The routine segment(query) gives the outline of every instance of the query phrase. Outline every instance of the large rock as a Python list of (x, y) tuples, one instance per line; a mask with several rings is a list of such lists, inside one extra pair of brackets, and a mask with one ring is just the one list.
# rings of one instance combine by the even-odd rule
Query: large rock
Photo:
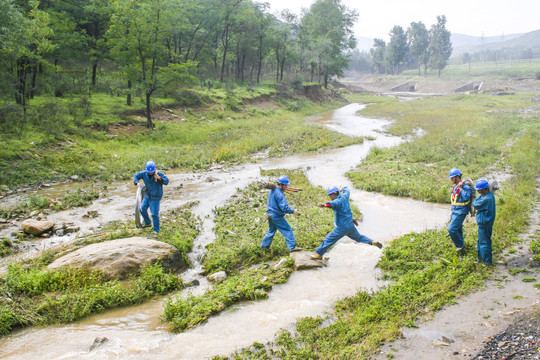
[(324, 266), (323, 261), (319, 260), (315, 260), (310, 257), (315, 253), (306, 251), (302, 251), (298, 252), (293, 252), (289, 255), (294, 259), (295, 263), (295, 270), (309, 269)]
[(130, 275), (138, 272), (143, 264), (160, 262), (167, 271), (178, 271), (184, 269), (186, 266), (178, 249), (171, 245), (163, 242), (140, 237), (131, 237), (133, 238), (120, 239), (102, 242), (89, 245), (65, 255), (57, 259), (47, 267), (50, 269), (56, 269), (64, 267), (88, 267), (104, 271), (111, 279), (121, 279), (126, 278)]
[(21, 224), (21, 229), (26, 233), (38, 236), (50, 230), (54, 227), (55, 223), (52, 221), (42, 221), (31, 219), (25, 219)]

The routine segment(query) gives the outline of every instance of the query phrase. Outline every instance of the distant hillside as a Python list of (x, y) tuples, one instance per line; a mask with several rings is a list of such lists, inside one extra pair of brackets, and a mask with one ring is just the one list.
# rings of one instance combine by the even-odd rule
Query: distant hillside
[[(452, 57), (461, 57), (463, 53), (467, 52), (471, 54), (478, 53), (485, 51), (496, 51), (504, 49), (513, 53), (518, 54), (524, 51), (530, 51), (535, 58), (540, 57), (540, 29), (526, 34), (507, 34), (499, 36), (484, 37), (459, 34), (452, 34), (451, 39), (453, 47)], [(372, 48), (374, 39), (360, 36), (355, 39), (357, 39), (357, 49), (360, 51), (368, 51)]]
[(496, 37), (477, 37), (459, 34), (452, 34), (452, 38), (451, 38), (454, 49), (452, 55), (454, 57), (460, 56), (466, 52), (472, 54), (484, 51), (498, 51), (504, 49), (508, 52), (518, 53), (531, 50), (533, 57), (540, 57), (540, 30), (535, 31), (523, 34), (513, 34)]

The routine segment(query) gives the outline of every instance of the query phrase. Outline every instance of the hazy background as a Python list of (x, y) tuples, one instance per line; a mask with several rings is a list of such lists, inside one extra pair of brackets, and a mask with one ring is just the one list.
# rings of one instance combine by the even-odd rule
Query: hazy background
[[(357, 9), (359, 17), (354, 29), (357, 37), (380, 38), (388, 42), (389, 38), (388, 33), (394, 25), (400, 25), (405, 29), (413, 22), (422, 21), (428, 28), (436, 22), (436, 16), (445, 14), (447, 18), (447, 29), (453, 34), (462, 34), (480, 37), (497, 37), (502, 40), (503, 35), (529, 32), (540, 29), (540, 0), (464, 0), (442, 1), (409, 0), (405, 1), (390, 0), (361, 1), (357, 0), (341, 0), (348, 7)], [(299, 15), (301, 8), (307, 8), (315, 1), (311, 0), (269, 0), (272, 12), (286, 8)]]

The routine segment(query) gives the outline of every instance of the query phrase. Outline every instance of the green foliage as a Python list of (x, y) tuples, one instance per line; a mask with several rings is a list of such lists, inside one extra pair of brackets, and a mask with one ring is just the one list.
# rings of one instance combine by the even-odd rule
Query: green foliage
[[(362, 139), (345, 137), (317, 126), (306, 124), (304, 116), (332, 108), (338, 104), (317, 104), (306, 102), (300, 111), (293, 113), (281, 109), (247, 113), (239, 113), (211, 108), (199, 113), (191, 111), (182, 113), (185, 121), (162, 121), (154, 131), (147, 131), (138, 120), (129, 117), (119, 118), (115, 112), (129, 109), (120, 98), (111, 98), (103, 94), (95, 94), (89, 97), (91, 114), (86, 120), (82, 116), (83, 109), (77, 109), (78, 99), (74, 104), (72, 119), (82, 122), (73, 133), (57, 144), (52, 136), (47, 136), (35, 129), (25, 134), (20, 141), (3, 133), (0, 137), (4, 142), (4, 150), (0, 156), (0, 183), (11, 187), (40, 182), (63, 180), (76, 174), (81, 177), (102, 179), (107, 181), (129, 178), (150, 158), (160, 157), (158, 167), (163, 168), (204, 169), (216, 163), (238, 163), (248, 161), (250, 156), (266, 149), (274, 156), (310, 151), (317, 151), (361, 142)], [(155, 98), (156, 106), (166, 106), (175, 100)], [(46, 98), (37, 97), (33, 100), (36, 106), (47, 102)], [(57, 99), (71, 109), (69, 99)], [(201, 97), (215, 98), (215, 94), (201, 93)], [(274, 131), (287, 123), (287, 131)], [(114, 136), (115, 128), (120, 128), (119, 134)], [(258, 93), (265, 93), (266, 89), (258, 89)], [(108, 129), (109, 133), (99, 131)], [(122, 128), (127, 130), (124, 135)]]
[(276, 270), (266, 266), (260, 266), (256, 268), (251, 268), (229, 276), (226, 280), (199, 296), (189, 296), (186, 298), (172, 298), (165, 301), (164, 310), (164, 318), (173, 324), (173, 330), (179, 332), (196, 326), (202, 322), (206, 321), (209, 317), (218, 313), (239, 302), (247, 300), (257, 300), (266, 299), (273, 285), (286, 282), (293, 270), (294, 262), (290, 257), (287, 262), (280, 268)]
[(0, 247), (0, 257), (4, 257), (11, 254), (15, 252), (15, 249), (14, 251), (12, 240), (8, 238), (1, 238)]

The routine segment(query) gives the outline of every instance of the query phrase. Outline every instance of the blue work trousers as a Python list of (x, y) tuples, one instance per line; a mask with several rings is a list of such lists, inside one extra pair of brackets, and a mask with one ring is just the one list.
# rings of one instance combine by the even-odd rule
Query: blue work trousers
[(463, 223), (468, 213), (462, 214), (456, 214), (452, 213), (450, 223), (448, 227), (448, 232), (456, 248), (463, 248), (464, 246), (463, 227)]
[(492, 243), (491, 239), (492, 233), (492, 226), (479, 226), (478, 229), (477, 253), (478, 257), (478, 261), (483, 263), (487, 265), (492, 265)]
[(328, 251), (328, 249), (344, 236), (347, 236), (357, 242), (361, 243), (372, 244), (372, 240), (366, 236), (359, 233), (357, 229), (352, 222), (349, 225), (337, 227), (327, 235), (321, 244), (316, 250), (317, 253), (322, 256)]
[(268, 216), (268, 224), (269, 228), (261, 243), (261, 248), (268, 248), (271, 244), (274, 236), (277, 230), (284, 236), (288, 249), (291, 250), (296, 247), (296, 243), (292, 228), (286, 220), (284, 216)]
[[(153, 228), (156, 233), (160, 233), (160, 222), (159, 217), (160, 203), (160, 199), (150, 199), (147, 195), (143, 199), (140, 209), (141, 214), (144, 220), (144, 223), (147, 225), (153, 224)], [(149, 207), (152, 217), (152, 223), (148, 215), (148, 211)]]

